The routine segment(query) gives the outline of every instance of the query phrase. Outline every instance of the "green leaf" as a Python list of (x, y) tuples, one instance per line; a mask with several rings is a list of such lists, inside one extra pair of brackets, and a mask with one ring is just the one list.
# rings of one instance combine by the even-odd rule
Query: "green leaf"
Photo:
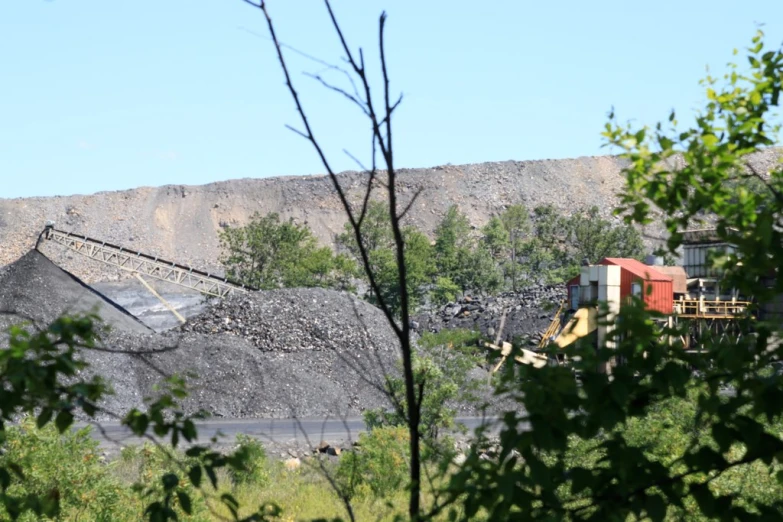
[(221, 496), (221, 500), (224, 505), (231, 511), (232, 515), (236, 518), (238, 514), (239, 504), (237, 500), (229, 493), (223, 493)]
[(6, 468), (0, 467), (0, 487), (4, 492), (10, 485), (11, 481), (11, 477)]
[(183, 422), (182, 433), (186, 440), (190, 442), (197, 438), (197, 430), (192, 420), (188, 419)]
[(177, 487), (179, 483), (179, 479), (176, 474), (170, 473), (166, 473), (168, 474), (163, 475), (161, 479), (162, 484), (166, 492), (170, 492)]
[(182, 509), (186, 514), (191, 515), (192, 513), (192, 509), (191, 500), (189, 496), (186, 492), (182, 491), (177, 491), (177, 496)]
[(205, 466), (205, 468), (204, 469), (213, 487), (217, 488), (217, 477), (215, 472), (213, 466)]
[(74, 418), (70, 411), (66, 410), (61, 410), (58, 414), (55, 420), (55, 424), (59, 432), (63, 433), (72, 425)]
[(207, 452), (208, 450), (206, 447), (202, 446), (193, 446), (189, 448), (188, 448), (185, 453), (188, 457), (198, 457), (203, 454)]
[(52, 408), (43, 408), (41, 412), (38, 416), (36, 420), (36, 425), (39, 429), (43, 428), (47, 424), (48, 424), (51, 419), (53, 415), (53, 411)]
[(666, 515), (667, 507), (662, 495), (652, 494), (646, 497), (645, 505), (645, 509), (650, 518), (654, 521), (663, 521)]
[(703, 472), (715, 469), (721, 469), (727, 464), (723, 455), (712, 449), (707, 447), (701, 447), (694, 453), (685, 456), (685, 462), (694, 470)]
[(571, 484), (571, 490), (573, 494), (578, 494), (590, 487), (594, 481), (594, 475), (590, 470), (583, 468), (575, 468), (570, 470)]
[(700, 485), (695, 485), (690, 488), (690, 492), (700, 507), (703, 514), (708, 517), (714, 516), (715, 512), (714, 502), (715, 502), (714, 496), (707, 485), (699, 484)]
[(133, 411), (128, 415), (124, 421), (125, 424), (130, 427), (134, 434), (138, 436), (144, 435), (149, 425), (149, 417), (145, 414), (141, 413), (137, 411)]
[(201, 486), (202, 476), (202, 470), (201, 465), (193, 465), (188, 472), (188, 475), (192, 484), (198, 488)]
[(718, 422), (712, 426), (712, 433), (713, 437), (718, 444), (721, 451), (726, 452), (735, 441), (740, 440), (737, 431), (727, 427), (724, 423)]

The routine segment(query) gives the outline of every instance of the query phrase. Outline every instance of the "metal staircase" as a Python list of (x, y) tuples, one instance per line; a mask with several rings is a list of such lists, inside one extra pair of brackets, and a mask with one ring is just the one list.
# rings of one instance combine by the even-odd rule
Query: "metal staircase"
[(85, 236), (55, 229), (51, 223), (47, 223), (46, 227), (39, 236), (36, 248), (45, 240), (61, 245), (79, 254), (132, 273), (168, 282), (192, 289), (206, 295), (223, 298), (235, 292), (244, 292), (255, 289), (206, 272), (165, 260), (136, 251)]

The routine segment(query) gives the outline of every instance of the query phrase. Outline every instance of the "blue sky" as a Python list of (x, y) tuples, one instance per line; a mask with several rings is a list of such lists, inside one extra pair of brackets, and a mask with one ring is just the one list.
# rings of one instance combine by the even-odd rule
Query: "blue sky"
[[(137, 0), (129, 3), (100, 0), (3, 0), (0, 4), (0, 197), (63, 195), (169, 184), (202, 184), (224, 179), (324, 173), (310, 145), (283, 127), (298, 123), (260, 13), (238, 0)], [(779, 0), (732, 1), (726, 0), (586, 1), (334, 0), (335, 8), (354, 47), (364, 46), (373, 68), (377, 57), (377, 15), (385, 8), (389, 14), (387, 44), (393, 88), (405, 94), (396, 122), (395, 147), (398, 167), (420, 167), (488, 161), (557, 158), (604, 154), (599, 133), (612, 105), (620, 117), (648, 124), (665, 118), (671, 108), (690, 113), (703, 97), (699, 84), (707, 66), (720, 73), (735, 47), (747, 47), (758, 23), (764, 23), (768, 45), (778, 46), (783, 39), (783, 3)], [(366, 160), (369, 149), (367, 126), (355, 109), (302, 74), (323, 71), (321, 65), (289, 53), (294, 79), (336, 170), (355, 169), (343, 148)], [(314, 0), (268, 0), (282, 41), (326, 61), (338, 62), (341, 55), (321, 1)]]

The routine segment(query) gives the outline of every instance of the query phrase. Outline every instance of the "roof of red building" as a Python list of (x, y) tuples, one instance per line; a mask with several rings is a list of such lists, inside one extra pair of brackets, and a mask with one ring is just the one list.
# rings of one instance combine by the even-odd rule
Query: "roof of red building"
[(687, 293), (687, 274), (682, 266), (656, 266), (655, 269), (661, 273), (672, 277), (673, 281), (673, 293)]
[(672, 282), (673, 278), (658, 271), (653, 267), (645, 264), (637, 260), (628, 258), (605, 258), (597, 264), (609, 264), (619, 266), (640, 278), (647, 281), (665, 281)]

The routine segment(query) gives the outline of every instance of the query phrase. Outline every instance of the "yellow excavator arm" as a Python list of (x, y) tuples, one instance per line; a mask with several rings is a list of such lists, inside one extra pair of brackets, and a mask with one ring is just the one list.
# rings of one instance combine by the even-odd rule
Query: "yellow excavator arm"
[(563, 348), (588, 335), (597, 329), (597, 322), (598, 310), (593, 307), (583, 307), (576, 311), (554, 340), (554, 342), (558, 347)]

